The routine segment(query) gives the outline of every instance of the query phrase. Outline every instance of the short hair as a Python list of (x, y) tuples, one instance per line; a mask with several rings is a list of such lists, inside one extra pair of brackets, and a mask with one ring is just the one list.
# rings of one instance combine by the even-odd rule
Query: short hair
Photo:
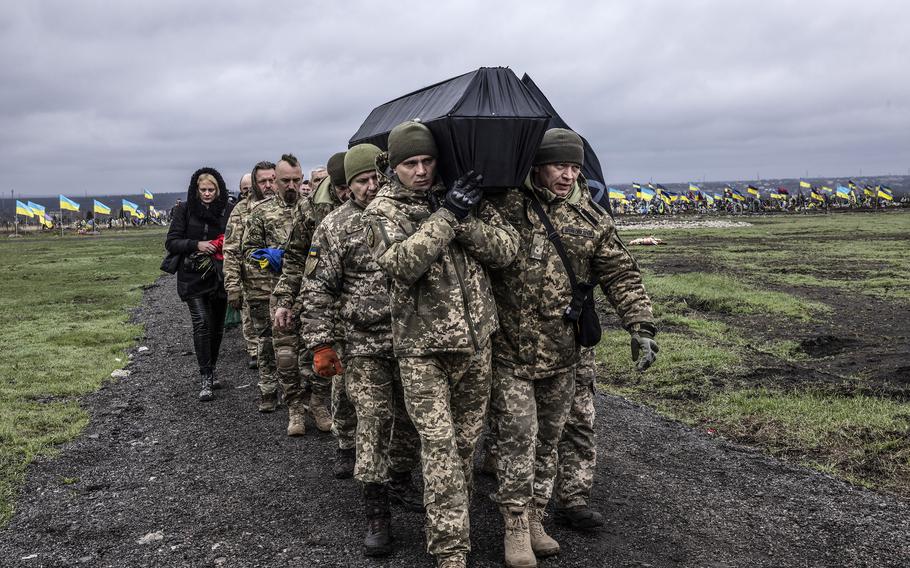
[(288, 163), (292, 167), (299, 167), (300, 163), (297, 157), (290, 153), (287, 153), (282, 155), (279, 161), (284, 161)]

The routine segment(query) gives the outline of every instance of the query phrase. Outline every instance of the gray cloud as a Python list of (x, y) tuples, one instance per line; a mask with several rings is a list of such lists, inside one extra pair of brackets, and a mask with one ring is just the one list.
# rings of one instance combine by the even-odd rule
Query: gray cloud
[(67, 193), (134, 193), (145, 187), (157, 192), (182, 191), (192, 171), (205, 163), (220, 168), (231, 185), (257, 161), (293, 151), (309, 166), (319, 164), (343, 145), (374, 106), (415, 89), (484, 65), (506, 65), (531, 75), (567, 121), (591, 141), (613, 182), (733, 179), (811, 175), (905, 172), (909, 166), (910, 81), (903, 69), (910, 57), (910, 38), (901, 28), (910, 18), (910, 5), (880, 0), (863, 2), (703, 1), (671, 2), (413, 2), (107, 2), (39, 1), (0, 6), (0, 168), (4, 191), (33, 196)]

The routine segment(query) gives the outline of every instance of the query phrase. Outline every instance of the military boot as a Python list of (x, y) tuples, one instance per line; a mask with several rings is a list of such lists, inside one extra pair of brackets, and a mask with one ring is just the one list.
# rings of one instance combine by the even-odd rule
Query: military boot
[(505, 564), (507, 568), (537, 568), (536, 557), (532, 549), (529, 528), (528, 511), (526, 507), (512, 506), (501, 506), (500, 510), (503, 516), (505, 529), (504, 542), (504, 548)]
[(388, 490), (390, 501), (398, 504), (408, 511), (421, 513), (425, 512), (421, 495), (413, 482), (411, 472), (397, 472), (390, 469), (390, 480), (388, 484)]
[(223, 384), (215, 371), (213, 371), (212, 374), (212, 388), (215, 390), (221, 389), (223, 388)]
[(277, 392), (273, 392), (269, 393), (262, 393), (258, 405), (258, 411), (262, 413), (270, 413), (275, 411), (278, 405), (278, 396)]
[(287, 430), (287, 435), (291, 437), (297, 437), (305, 435), (305, 415), (302, 409), (298, 405), (288, 406), (289, 420)]
[(560, 544), (546, 533), (542, 524), (545, 513), (546, 504), (541, 504), (538, 502), (532, 502), (528, 509), (529, 528), (531, 545), (534, 553), (537, 557), (543, 558), (555, 555), (560, 552)]
[(329, 432), (332, 428), (332, 417), (328, 410), (328, 402), (323, 396), (313, 393), (310, 398), (310, 402), (309, 409), (318, 429), (323, 432)]
[(333, 476), (337, 479), (347, 479), (353, 477), (356, 455), (355, 449), (343, 449), (339, 448), (336, 452), (335, 461), (333, 467)]
[(386, 556), (391, 553), (393, 540), (390, 530), (390, 516), (389, 501), (386, 486), (382, 484), (372, 483), (364, 483), (363, 496), (367, 525), (364, 540), (364, 555), (370, 557)]
[(466, 560), (466, 556), (463, 554), (456, 554), (448, 557), (439, 557), (437, 560), (437, 568), (466, 568), (467, 565)]
[(497, 466), (495, 454), (488, 448), (485, 453), (478, 471), (482, 474), (488, 476), (495, 476)]
[(576, 505), (576, 506), (561, 508), (557, 510), (554, 516), (554, 521), (558, 524), (577, 530), (591, 530), (604, 526), (604, 518), (601, 513), (592, 509), (586, 504)]
[(257, 369), (258, 367), (258, 359), (256, 355), (253, 355), (249, 357), (249, 359), (247, 365), (249, 369)]
[(205, 402), (213, 400), (214, 396), (212, 390), (213, 378), (211, 374), (202, 375), (201, 382), (201, 389), (198, 396), (198, 400), (201, 402)]

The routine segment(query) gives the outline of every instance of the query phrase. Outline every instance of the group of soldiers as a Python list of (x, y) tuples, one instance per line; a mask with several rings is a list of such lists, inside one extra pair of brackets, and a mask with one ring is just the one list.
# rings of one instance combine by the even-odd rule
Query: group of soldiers
[[(483, 469), (496, 475), (497, 491), (491, 496), (503, 514), (505, 565), (522, 568), (537, 566), (537, 558), (558, 554), (560, 545), (543, 529), (544, 513), (555, 491), (556, 521), (579, 530), (602, 526), (604, 516), (588, 507), (595, 465), (593, 349), (580, 347), (578, 325), (565, 315), (577, 282), (600, 286), (630, 334), (632, 357), (642, 371), (656, 360), (655, 323), (638, 266), (617, 235), (609, 214), (591, 200), (581, 171), (584, 155), (582, 140), (564, 128), (547, 130), (523, 187), (494, 192), (481, 190), (482, 176), (470, 171), (446, 188), (437, 173), (439, 153), (431, 131), (421, 122), (407, 121), (390, 131), (387, 151), (362, 143), (329, 158), (324, 179), (311, 179), (311, 194), (301, 193), (302, 169), (296, 157), (286, 153), (276, 164), (260, 161), (240, 183), (244, 197), (232, 210), (225, 237), (225, 286), (231, 306), (242, 310), (250, 363), (259, 373), (258, 412), (275, 412), (282, 396), (288, 411), (288, 436), (304, 436), (307, 412), (321, 431), (332, 431), (339, 443), (333, 471), (338, 479), (352, 476), (362, 483), (365, 515), (364, 553), (378, 557), (392, 552), (390, 500), (411, 511), (425, 511), (427, 547), (441, 568), (466, 567), (475, 447), (486, 429)], [(412, 470), (421, 464), (423, 494), (412, 481)], [(538, 211), (544, 211), (555, 231), (548, 231)]]

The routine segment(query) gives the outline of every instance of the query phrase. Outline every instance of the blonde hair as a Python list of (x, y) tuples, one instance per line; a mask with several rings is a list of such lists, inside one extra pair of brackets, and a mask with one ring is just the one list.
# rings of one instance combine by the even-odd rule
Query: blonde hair
[(220, 188), (218, 183), (215, 177), (211, 174), (207, 173), (202, 173), (197, 179), (197, 191), (198, 191), (200, 184), (207, 181), (213, 184), (215, 188), (215, 195), (217, 198), (220, 194)]

